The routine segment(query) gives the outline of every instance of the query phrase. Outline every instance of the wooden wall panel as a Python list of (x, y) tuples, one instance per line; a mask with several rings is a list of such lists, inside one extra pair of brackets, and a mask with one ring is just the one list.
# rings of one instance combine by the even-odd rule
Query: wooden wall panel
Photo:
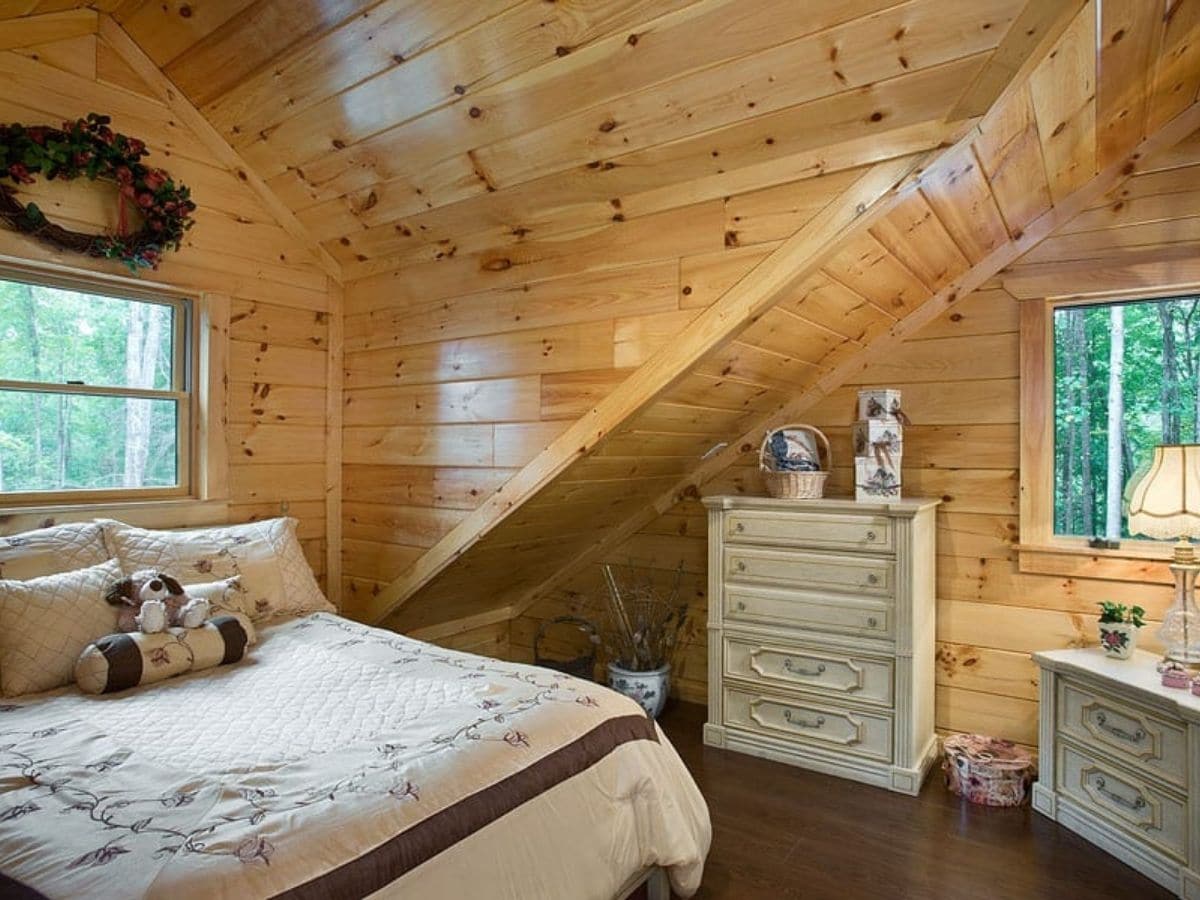
[[(1019, 436), (1018, 305), (1045, 297), (1079, 292), (1081, 275), (1092, 292), (1130, 287), (1118, 265), (1109, 277), (1096, 273), (1096, 262), (1129, 242), (1131, 232), (1147, 218), (1164, 226), (1137, 239), (1149, 259), (1180, 246), (1193, 256), (1200, 252), (1200, 232), (1193, 231), (1200, 209), (1173, 200), (1190, 193), (1200, 161), (1200, 144), (1192, 140), (1148, 163), (1146, 174), (1138, 175), (1027, 255), (993, 283), (971, 294), (883, 359), (809, 410), (805, 418), (825, 430), (833, 444), (835, 465), (829, 492), (851, 494), (849, 425), (857, 386), (894, 386), (904, 391), (904, 407), (914, 422), (905, 431), (905, 492), (942, 498), (938, 516), (937, 592), (938, 596), (937, 727), (944, 731), (982, 731), (1036, 745), (1038, 671), (1028, 656), (1033, 651), (1095, 643), (1096, 604), (1102, 599), (1141, 604), (1156, 623), (1172, 599), (1168, 584), (1020, 573), (1016, 563)], [(686, 499), (649, 523), (606, 557), (613, 563), (631, 563), (666, 572), (682, 564), (692, 578), (687, 592), (692, 616), (678, 664), (677, 693), (698, 703), (706, 701), (705, 582), (706, 517), (697, 499)], [(515, 658), (528, 658), (532, 635), (541, 619), (570, 610), (595, 612), (602, 587), (597, 566), (591, 566), (513, 622), (511, 651)], [(749, 452), (704, 487), (704, 493), (736, 492), (765, 493)], [(1161, 209), (1177, 213), (1160, 219), (1150, 212), (1123, 219), (1117, 207), (1135, 197), (1162, 197)], [(1010, 282), (1031, 298), (1021, 302), (1001, 284)], [(1145, 647), (1157, 649), (1152, 626), (1141, 635)], [(1042, 272), (1050, 259), (1058, 269)], [(1190, 282), (1200, 287), (1200, 272)]]
[[(133, 93), (118, 79), (106, 84), (54, 66), (52, 59), (39, 61), (11, 52), (0, 52), (0, 81), (6, 98), (19, 98), (20, 108), (0, 102), (0, 120), (14, 114), (27, 123), (54, 123), (96, 111), (114, 113), (113, 128), (146, 140), (152, 152), (151, 159), (191, 186), (200, 210), (180, 252), (168, 255), (158, 271), (144, 274), (140, 281), (190, 293), (215, 292), (231, 296), (227, 428), (231, 520), (242, 521), (288, 514), (298, 517), (304, 550), (318, 575), (324, 576), (326, 547), (325, 399), (328, 332), (328, 280), (309, 253), (282, 230), (245, 185), (206, 153), (159, 101)], [(73, 183), (67, 191), (41, 182), (20, 194), (40, 202), (52, 218), (91, 231), (112, 227), (112, 205), (93, 187)], [(55, 252), (7, 229), (0, 229), (0, 257), (72, 271), (128, 276), (119, 265)], [(118, 55), (101, 39), (92, 43), (93, 60), (109, 60), (92, 71), (113, 73)], [(184, 155), (164, 152), (175, 145), (187, 148)]]
[[(1195, 106), (1096, 176), (1095, 92), (1081, 91), (1043, 121), (1036, 113), (1057, 80), (1090, 86), (1106, 76), (1097, 71), (1095, 5), (1067, 4), (989, 117), (927, 163), (895, 199), (878, 210), (841, 193), (810, 220), (825, 224), (845, 210), (874, 211), (828, 242), (800, 277), (791, 251), (821, 226), (803, 226), (781, 245), (772, 220), (818, 208), (824, 183), (843, 175), (826, 169), (814, 185), (781, 180), (726, 193), (722, 201), (723, 249), (706, 249), (712, 200), (693, 204), (694, 190), (679, 191), (676, 208), (627, 221), (628, 197), (611, 198), (612, 223), (549, 239), (526, 242), (523, 225), (498, 247), (454, 255), (455, 239), (435, 261), (383, 272), (368, 258), (355, 268), (361, 313), (414, 303), (422, 288), (435, 299), (454, 284), (511, 291), (521, 284), (570, 277), (584, 281), (607, 266), (649, 264), (657, 254), (678, 253), (678, 309), (613, 319), (614, 369), (646, 363), (603, 397), (603, 369), (577, 373), (584, 388), (596, 377), (601, 384), (566, 409), (583, 415), (564, 432), (540, 423), (492, 423), (492, 461), (499, 461), (500, 438), (553, 439), (552, 446), (518, 473), (508, 490), (485, 500), (371, 601), (371, 612), (396, 628), (424, 627), (451, 613), (510, 606), (519, 617), (539, 595), (560, 588), (578, 568), (613, 552), (648, 522), (709, 479), (734, 489), (753, 489), (756, 475), (744, 456), (765, 423), (816, 415), (834, 401), (848, 409), (846, 386), (862, 382), (864, 365), (893, 361), (872, 375), (905, 384), (936, 428), (922, 454), (933, 463), (910, 474), (911, 488), (943, 495), (946, 514), (1012, 516), (1017, 508), (1017, 466), (994, 442), (1011, 439), (1019, 402), (1015, 359), (1003, 315), (971, 316), (984, 330), (972, 336), (957, 313), (938, 324), (939, 357), (929, 357), (924, 345), (904, 346), (941, 313), (1002, 270), (1135, 172), (1149, 170), (1146, 155), (1181, 139), (1200, 119)], [(454, 345), (396, 353), (395, 344), (366, 359), (366, 379), (429, 379), (429, 361), (456, 358)], [(974, 416), (964, 440), (985, 449), (991, 465), (955, 465), (944, 435)], [(728, 159), (724, 144), (712, 140), (709, 165), (765, 171), (767, 160)], [(763, 273), (780, 268), (785, 257), (793, 280), (763, 300)], [(747, 120), (742, 133), (773, 147), (767, 114)], [(510, 333), (496, 348), (498, 373), (513, 378)], [(849, 465), (834, 468), (832, 486), (849, 487)], [(686, 227), (668, 236), (646, 231), (686, 220)], [(708, 410), (739, 411), (741, 403), (754, 417), (707, 415)], [(1176, 247), (1172, 261), (1195, 267), (1185, 248)], [(660, 148), (690, 153), (689, 139)], [(732, 308), (755, 292), (760, 306)], [(1140, 88), (1150, 91), (1153, 73), (1145, 69)], [(594, 161), (586, 168), (609, 172), (610, 162)], [(556, 362), (531, 361), (551, 375)], [(431, 205), (431, 216), (453, 207)], [(405, 356), (418, 360), (407, 373)]]

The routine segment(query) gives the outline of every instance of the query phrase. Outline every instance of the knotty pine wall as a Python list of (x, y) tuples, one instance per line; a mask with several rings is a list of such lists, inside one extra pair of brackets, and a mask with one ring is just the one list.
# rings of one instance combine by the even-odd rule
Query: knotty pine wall
[[(744, 268), (794, 232), (862, 172), (858, 168), (670, 209), (626, 222), (615, 205), (611, 224), (582, 234), (456, 257), (452, 247), (438, 260), (351, 282), (346, 289), (343, 459), (343, 591), (348, 611), (359, 612), (369, 594), (394, 578), (726, 289)], [(739, 260), (739, 271), (731, 281), (728, 258)]]
[[(897, 386), (914, 424), (905, 430), (904, 489), (908, 495), (939, 497), (937, 584), (938, 597), (937, 726), (942, 731), (980, 731), (1036, 745), (1038, 671), (1028, 656), (1032, 651), (1095, 643), (1096, 602), (1109, 599), (1144, 605), (1155, 624), (1171, 600), (1167, 585), (1021, 573), (1017, 566), (1019, 462), (1019, 304), (1064, 294), (1193, 288), (1200, 282), (1200, 136), (1195, 135), (1156, 160), (1101, 205), (1086, 211), (979, 291), (974, 292), (908, 342), (891, 358), (880, 360), (810, 411), (804, 419), (824, 429), (833, 443), (835, 470), (828, 487), (831, 495), (852, 493), (850, 426), (858, 386)], [(687, 700), (706, 701), (706, 518), (700, 501), (687, 499), (632, 537), (608, 559), (667, 571), (685, 565), (684, 592), (691, 604), (691, 618), (676, 675), (676, 692)], [(527, 660), (538, 621), (555, 614), (592, 608), (602, 589), (598, 570), (586, 572), (512, 623), (512, 656)], [(766, 493), (748, 455), (702, 488), (702, 493)], [(1152, 625), (1142, 633), (1143, 646), (1156, 649)]]
[[(212, 158), (107, 43), (93, 34), (0, 54), (0, 121), (56, 124), (94, 111), (111, 115), (115, 129), (145, 140), (153, 153), (149, 160), (191, 187), (199, 208), (183, 249), (143, 278), (188, 292), (218, 292), (231, 297), (228, 434), (232, 521), (279, 516), (283, 503), (300, 522), (300, 534), (307, 558), (322, 579), (325, 571), (326, 431), (326, 375), (330, 284), (309, 253), (277, 225), (250, 189)], [(81, 182), (48, 187), (43, 182), (21, 191), (23, 197), (36, 200), (53, 220), (70, 227), (92, 231), (113, 226), (115, 203), (102, 189)], [(0, 229), (0, 256), (114, 275), (128, 274), (120, 265), (57, 252), (6, 229)]]

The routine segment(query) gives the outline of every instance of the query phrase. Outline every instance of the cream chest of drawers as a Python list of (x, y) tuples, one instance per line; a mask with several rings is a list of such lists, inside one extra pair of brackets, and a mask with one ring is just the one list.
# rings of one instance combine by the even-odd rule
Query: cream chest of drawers
[(1108, 659), (1096, 648), (1036, 653), (1033, 658), (1041, 666), (1039, 725), (1039, 779), (1033, 790), (1033, 806), (1186, 900), (1200, 900), (1200, 698), (1187, 691), (1164, 688), (1155, 667), (1158, 657), (1139, 651), (1128, 661)]
[(935, 548), (935, 501), (907, 500), (877, 504), (834, 499), (798, 501), (716, 495), (705, 499), (709, 520), (709, 718), (704, 734), (707, 743), (915, 795), (938, 749), (934, 732)]

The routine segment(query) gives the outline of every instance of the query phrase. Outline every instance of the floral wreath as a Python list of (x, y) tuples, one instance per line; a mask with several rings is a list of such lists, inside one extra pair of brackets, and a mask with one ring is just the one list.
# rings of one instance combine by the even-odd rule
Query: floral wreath
[[(194, 225), (192, 214), (196, 208), (187, 187), (172, 180), (164, 170), (146, 166), (140, 161), (149, 154), (144, 142), (110, 130), (110, 117), (91, 113), (84, 119), (64, 123), (61, 129), (0, 123), (0, 182), (6, 177), (19, 185), (33, 184), (38, 172), (50, 180), (80, 178), (114, 182), (118, 187), (119, 212), (117, 234), (91, 234), (71, 231), (50, 222), (36, 203), (21, 204), (11, 187), (0, 183), (0, 221), (53, 247), (94, 257), (120, 260), (134, 272), (144, 268), (156, 268), (165, 250), (179, 250), (184, 233)], [(140, 229), (130, 232), (127, 221), (127, 203), (131, 203), (143, 219)]]

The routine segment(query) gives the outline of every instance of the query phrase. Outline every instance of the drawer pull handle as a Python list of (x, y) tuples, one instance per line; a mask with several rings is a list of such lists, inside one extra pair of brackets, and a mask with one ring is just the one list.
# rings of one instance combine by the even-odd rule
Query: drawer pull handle
[(872, 585), (878, 584), (879, 578), (876, 574), (872, 573), (867, 575), (867, 582)]
[(877, 626), (878, 620), (874, 617), (868, 617), (867, 622), (868, 626), (873, 628)]
[(866, 534), (866, 541), (872, 542), (877, 539), (877, 535), (875, 531), (869, 530)]
[(786, 709), (784, 712), (784, 718), (788, 723), (798, 727), (813, 729), (819, 729), (823, 727), (826, 719), (822, 716), (818, 716), (815, 721), (811, 721), (798, 717), (793, 719), (792, 710)]
[(743, 561), (738, 561), (736, 565), (736, 570), (743, 573), (746, 569), (746, 563)]
[(826, 670), (825, 664), (819, 664), (815, 670), (810, 670), (798, 667), (793, 662), (792, 658), (786, 658), (784, 664), (784, 668), (789, 672), (797, 675), (811, 677), (820, 677)]
[(1099, 793), (1117, 805), (1132, 811), (1139, 811), (1145, 808), (1147, 804), (1145, 798), (1138, 791), (1136, 800), (1131, 800), (1113, 791), (1106, 789), (1106, 782), (1103, 776), (1097, 776), (1094, 781), (1094, 785)]
[(742, 611), (746, 610), (746, 604), (742, 601), (737, 601), (736, 606), (737, 610)]
[(735, 527), (735, 532), (741, 533), (745, 531), (745, 526), (743, 522), (738, 522)]
[(1107, 718), (1105, 712), (1101, 711), (1096, 714), (1095, 719), (1097, 725), (1107, 732), (1120, 739), (1131, 743), (1140, 744), (1146, 737), (1146, 733), (1143, 728), (1139, 728), (1133, 732), (1123, 729), (1118, 726), (1107, 724)]

